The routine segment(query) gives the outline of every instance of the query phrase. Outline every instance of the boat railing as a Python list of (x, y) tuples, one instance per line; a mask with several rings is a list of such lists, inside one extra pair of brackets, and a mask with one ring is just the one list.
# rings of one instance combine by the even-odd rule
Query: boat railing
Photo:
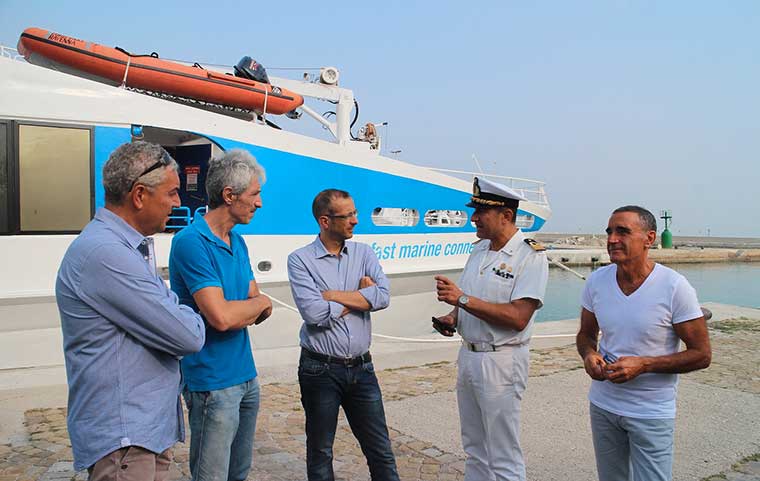
[(191, 222), (191, 212), (189, 208), (185, 206), (180, 206), (172, 209), (172, 213), (169, 217), (169, 221), (167, 225), (167, 230), (180, 230), (188, 226)]
[(196, 219), (200, 217), (204, 217), (208, 211), (208, 207), (206, 206), (201, 206), (203, 207), (199, 207), (194, 211), (193, 215), (193, 219)]
[(18, 50), (14, 48), (5, 46), (0, 44), (0, 57), (9, 58), (13, 60), (24, 60), (23, 55), (19, 54)]
[(513, 189), (522, 195), (531, 202), (539, 206), (549, 207), (548, 197), (545, 190), (545, 182), (529, 179), (477, 172), (438, 168), (430, 167), (429, 169), (438, 172), (470, 176), (470, 180), (475, 177), (483, 177), (488, 178), (505, 185)]

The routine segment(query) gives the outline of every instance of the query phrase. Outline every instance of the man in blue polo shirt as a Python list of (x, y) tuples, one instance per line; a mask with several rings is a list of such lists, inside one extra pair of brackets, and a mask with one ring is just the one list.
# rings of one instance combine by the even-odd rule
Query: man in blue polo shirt
[(259, 386), (247, 327), (262, 322), (271, 314), (272, 307), (270, 299), (260, 293), (253, 276), (246, 244), (240, 235), (232, 231), (235, 225), (249, 223), (257, 209), (261, 207), (261, 185), (265, 176), (264, 170), (246, 150), (233, 150), (210, 160), (206, 183), (209, 210), (205, 217), (200, 217), (174, 237), (169, 262), (171, 286), (182, 302), (190, 306), (202, 315), (206, 324), (206, 342), (201, 352), (182, 359), (182, 371), (186, 385), (184, 396), (188, 407), (191, 432), (190, 465), (193, 480), (245, 480), (252, 464), (254, 434), (259, 404)]

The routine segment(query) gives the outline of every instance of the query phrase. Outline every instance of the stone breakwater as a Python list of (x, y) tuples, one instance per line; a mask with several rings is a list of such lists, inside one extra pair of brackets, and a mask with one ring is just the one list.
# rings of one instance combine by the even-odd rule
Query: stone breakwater
[[(678, 264), (728, 263), (737, 262), (760, 262), (760, 249), (701, 248), (689, 248), (685, 249), (651, 249), (648, 257), (656, 262), (669, 265)], [(567, 266), (595, 266), (606, 265), (610, 263), (609, 256), (605, 249), (594, 247), (555, 248), (550, 245), (546, 252), (550, 260), (558, 261)]]
[[(760, 262), (760, 239), (746, 238), (679, 237), (674, 240), (675, 249), (661, 249), (657, 248), (650, 251), (650, 259), (665, 264), (688, 264), (734, 262)], [(606, 251), (606, 237), (597, 235), (572, 235), (544, 233), (536, 233), (535, 238), (546, 245), (548, 258), (569, 266), (596, 266), (609, 264), (609, 256)]]
[[(254, 466), (248, 480), (289, 480), (305, 479), (305, 439), (303, 431), (304, 420), (297, 384), (291, 382), (262, 385), (262, 402), (257, 429)], [(0, 481), (63, 480), (86, 480), (86, 472), (76, 474), (72, 468), (72, 457), (65, 421), (66, 409), (58, 408), (27, 410), (24, 415), (24, 429), (13, 436), (11, 443), (0, 445)], [(701, 384), (760, 396), (760, 375), (757, 368), (760, 363), (760, 319), (736, 315), (710, 325), (714, 353), (712, 366), (707, 370), (684, 375), (685, 379)], [(463, 479), (464, 461), (460, 453), (419, 438), (399, 426), (393, 426), (389, 431), (402, 480), (454, 481)], [(378, 376), (387, 404), (431, 395), (450, 393), (455, 389), (455, 362), (446, 361), (430, 364), (379, 371)], [(341, 416), (335, 443), (335, 464), (337, 480), (369, 480), (366, 463), (345, 419)], [(570, 374), (583, 368), (573, 345), (532, 350), (530, 374), (532, 378)], [(760, 481), (760, 454), (736, 459), (736, 464), (727, 470), (702, 479), (712, 481), (723, 479), (743, 481)], [(188, 444), (179, 444), (175, 448), (170, 480), (188, 480)], [(546, 451), (551, 452), (551, 442), (546, 442)]]

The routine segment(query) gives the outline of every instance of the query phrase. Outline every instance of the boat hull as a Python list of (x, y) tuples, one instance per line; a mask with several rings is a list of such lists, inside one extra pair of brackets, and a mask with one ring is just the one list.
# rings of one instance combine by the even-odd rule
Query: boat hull
[[(204, 165), (209, 157), (207, 151), (194, 166), (191, 157), (180, 155), (180, 149), (211, 148), (210, 154), (239, 147), (250, 151), (267, 170), (267, 180), (263, 187), (263, 206), (250, 224), (235, 227), (247, 242), (256, 279), (264, 286), (287, 282), (286, 263), (288, 253), (311, 242), (319, 229), (310, 212), (314, 194), (330, 186), (350, 191), (361, 215), (353, 239), (371, 245), (387, 273), (395, 278), (410, 275), (431, 279), (432, 274), (462, 268), (476, 235), (471, 223), (447, 227), (425, 224), (426, 212), (463, 210), (471, 195), (471, 182), (383, 156), (359, 143), (344, 145), (316, 139), (166, 101), (13, 60), (0, 58), (0, 130), (24, 145), (23, 131), (52, 130), (87, 131), (89, 157), (82, 163), (92, 179), (83, 185), (92, 201), (85, 218), (104, 204), (102, 170), (112, 151), (120, 144), (131, 141), (138, 131), (148, 140), (160, 143), (170, 150), (181, 165), (182, 196), (200, 196), (202, 191), (190, 189), (189, 167), (195, 167), (196, 189), (203, 185)], [(18, 226), (0, 236), (0, 263), (5, 268), (0, 280), (0, 300), (52, 296), (58, 265), (81, 225), (67, 232), (28, 232)], [(374, 222), (371, 215), (378, 208), (400, 213), (405, 207), (420, 213), (416, 220), (395, 225)], [(521, 202), (520, 213), (535, 217), (529, 230), (538, 230), (549, 216), (549, 207)], [(156, 235), (158, 269), (167, 268), (171, 234)], [(50, 181), (44, 194), (53, 199), (67, 194)], [(21, 168), (19, 151), (9, 156), (16, 169)]]

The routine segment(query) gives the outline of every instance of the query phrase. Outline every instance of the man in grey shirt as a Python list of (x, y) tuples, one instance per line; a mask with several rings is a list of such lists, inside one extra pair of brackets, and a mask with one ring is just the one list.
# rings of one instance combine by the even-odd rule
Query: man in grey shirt
[(399, 480), (387, 428), (382, 398), (369, 351), (371, 339), (370, 312), (386, 308), (389, 303), (389, 283), (373, 250), (363, 243), (348, 242), (358, 221), (354, 202), (346, 191), (329, 189), (319, 193), (313, 201), (312, 212), (321, 230), (314, 242), (291, 253), (288, 259), (288, 272), (293, 296), (304, 322), (300, 334), (302, 348), (298, 372), (302, 403), (306, 417), (308, 481), (334, 481), (332, 448), (336, 430), (339, 407), (342, 406), (352, 430), (366, 455), (372, 481)]
[(179, 206), (177, 164), (162, 147), (145, 142), (123, 144), (113, 152), (103, 170), (106, 203), (67, 250), (57, 276), (56, 296), (61, 318), (69, 393), (67, 421), (76, 470), (88, 469), (91, 480), (163, 480), (168, 477), (169, 449), (179, 440), (185, 440), (180, 396), (179, 357), (202, 349), (205, 339), (205, 328), (201, 317), (190, 308), (179, 304), (176, 296), (157, 275), (151, 235), (164, 230), (173, 207)]

